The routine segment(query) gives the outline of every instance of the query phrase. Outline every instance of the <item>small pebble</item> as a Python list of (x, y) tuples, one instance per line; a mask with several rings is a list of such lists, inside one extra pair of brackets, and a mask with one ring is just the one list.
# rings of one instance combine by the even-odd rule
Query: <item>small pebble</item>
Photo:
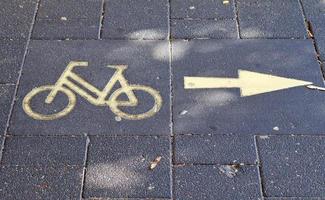
[(279, 131), (279, 127), (276, 126), (274, 127), (273, 128), (274, 131)]
[(184, 111), (181, 111), (180, 115), (184, 115), (188, 113), (188, 111), (186, 110), (182, 110)]
[(230, 178), (234, 178), (237, 174), (240, 168), (241, 165), (242, 167), (242, 164), (234, 164), (232, 165), (221, 165), (219, 168), (219, 170), (223, 173), (228, 177)]
[(150, 185), (148, 188), (148, 190), (152, 190), (156, 187)]
[(150, 164), (149, 169), (151, 170), (155, 169), (160, 162), (162, 158), (163, 157), (159, 156), (153, 160)]
[(121, 117), (117, 116), (115, 118), (116, 121), (120, 122), (122, 120)]
[(229, 4), (230, 3), (229, 0), (224, 0), (223, 3), (225, 5)]
[(260, 139), (269, 139), (269, 136), (259, 136)]

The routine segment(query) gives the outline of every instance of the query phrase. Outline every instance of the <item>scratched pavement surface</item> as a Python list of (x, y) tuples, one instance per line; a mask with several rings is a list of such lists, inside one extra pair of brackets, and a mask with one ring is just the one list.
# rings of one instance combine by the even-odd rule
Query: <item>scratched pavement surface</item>
[(0, 200), (36, 199), (47, 200), (143, 199), (216, 200), (325, 200), (325, 0), (68, 0), (0, 0)]

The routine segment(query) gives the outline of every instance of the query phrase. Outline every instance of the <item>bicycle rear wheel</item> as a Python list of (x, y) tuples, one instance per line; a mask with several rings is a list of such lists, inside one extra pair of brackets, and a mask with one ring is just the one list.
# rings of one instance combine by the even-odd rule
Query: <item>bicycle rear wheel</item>
[(155, 90), (149, 87), (141, 85), (133, 85), (129, 86), (128, 90), (137, 91), (143, 91), (147, 93), (153, 97), (154, 101), (154, 105), (151, 109), (146, 112), (138, 114), (131, 114), (124, 112), (118, 108), (123, 106), (118, 104), (118, 98), (121, 94), (125, 93), (125, 89), (122, 88), (118, 89), (112, 93), (109, 99), (109, 105), (112, 112), (118, 116), (125, 119), (130, 120), (140, 120), (152, 117), (153, 116), (157, 113), (158, 113), (162, 106), (162, 99), (158, 91)]

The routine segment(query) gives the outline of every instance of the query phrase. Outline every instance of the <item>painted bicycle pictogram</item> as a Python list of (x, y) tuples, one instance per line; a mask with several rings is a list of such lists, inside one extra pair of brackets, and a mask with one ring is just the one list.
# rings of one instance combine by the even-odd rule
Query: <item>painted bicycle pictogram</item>
[[(162, 105), (162, 99), (158, 91), (150, 87), (142, 85), (133, 84), (129, 84), (123, 73), (127, 69), (127, 65), (108, 65), (107, 67), (117, 70), (115, 72), (104, 88), (101, 90), (92, 85), (72, 71), (76, 67), (87, 67), (89, 62), (75, 61), (71, 61), (66, 68), (60, 77), (54, 85), (46, 85), (35, 88), (28, 93), (23, 100), (23, 108), (27, 115), (37, 120), (54, 120), (65, 116), (73, 110), (76, 104), (76, 93), (95, 106), (108, 106), (115, 115), (124, 119), (131, 120), (142, 120), (154, 116), (160, 109)], [(43, 114), (34, 111), (31, 106), (31, 102), (33, 98), (43, 92), (49, 92), (45, 100), (45, 104), (51, 104), (60, 91), (68, 97), (68, 103), (66, 107), (60, 111), (52, 114)], [(145, 92), (152, 96), (154, 103), (153, 107), (149, 110), (139, 114), (130, 114), (125, 112), (120, 109), (122, 107), (134, 107), (138, 105), (138, 100), (133, 91), (140, 91)], [(118, 100), (118, 97), (124, 93), (128, 98), (128, 100)], [(114, 91), (111, 90), (118, 81), (121, 87)], [(88, 90), (97, 96), (93, 96), (86, 91)], [(73, 82), (79, 83), (79, 86)], [(81, 85), (85, 89), (80, 88)]]

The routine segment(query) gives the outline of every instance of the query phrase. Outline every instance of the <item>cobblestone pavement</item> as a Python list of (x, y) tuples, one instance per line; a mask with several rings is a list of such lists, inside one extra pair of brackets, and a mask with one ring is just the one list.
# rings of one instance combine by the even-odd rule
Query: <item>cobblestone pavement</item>
[(325, 67), (325, 0), (65, 0), (1, 0), (0, 7), (0, 199), (6, 200), (39, 199), (129, 199), (262, 200), (325, 200), (325, 98), (324, 87)]

